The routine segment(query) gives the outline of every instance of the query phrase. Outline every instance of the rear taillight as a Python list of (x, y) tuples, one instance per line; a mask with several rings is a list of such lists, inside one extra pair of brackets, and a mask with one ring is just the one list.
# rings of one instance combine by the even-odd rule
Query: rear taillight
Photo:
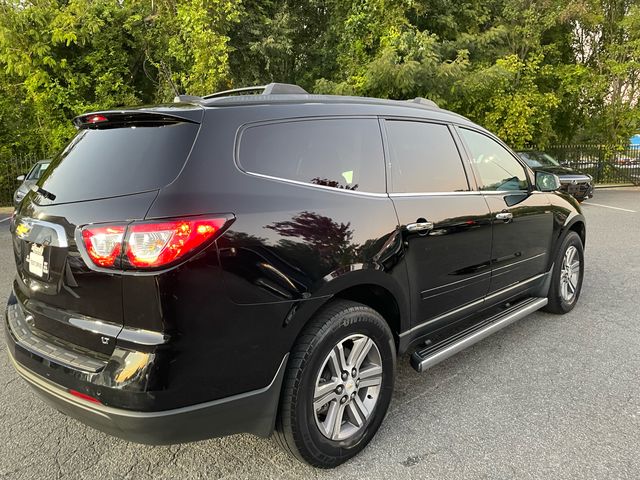
[(102, 226), (98, 227), (88, 227), (82, 230), (82, 236), (88, 255), (95, 264), (102, 267), (112, 267), (120, 254), (125, 231), (125, 226)]
[(128, 230), (126, 240), (126, 255), (131, 265), (140, 268), (159, 267), (173, 262), (213, 237), (226, 223), (226, 219), (208, 219), (182, 220), (158, 223), (144, 223), (131, 225)]
[(157, 222), (134, 222), (126, 226), (87, 226), (82, 231), (82, 235), (87, 252), (90, 258), (98, 267), (116, 267), (116, 261), (121, 255), (127, 259), (121, 263), (124, 268), (144, 269), (164, 267), (178, 260), (207, 242), (213, 240), (228, 222), (229, 218), (214, 218), (195, 217), (191, 218), (165, 220)]

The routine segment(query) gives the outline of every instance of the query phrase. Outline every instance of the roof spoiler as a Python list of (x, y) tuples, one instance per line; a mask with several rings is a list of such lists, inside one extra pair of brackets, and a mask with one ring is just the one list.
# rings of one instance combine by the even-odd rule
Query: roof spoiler
[(186, 110), (179, 112), (163, 112), (158, 109), (154, 110), (131, 109), (133, 110), (105, 111), (99, 111), (81, 115), (74, 118), (73, 121), (74, 126), (79, 129), (101, 129), (128, 126), (156, 126), (173, 124), (186, 122), (193, 123), (200, 123), (202, 115), (201, 110)]

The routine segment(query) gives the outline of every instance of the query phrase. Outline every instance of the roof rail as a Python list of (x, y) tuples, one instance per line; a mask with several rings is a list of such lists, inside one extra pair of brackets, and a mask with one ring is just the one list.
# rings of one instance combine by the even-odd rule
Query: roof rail
[(218, 92), (201, 97), (205, 99), (228, 96), (234, 94), (257, 91), (256, 92), (262, 91), (267, 87), (264, 85), (262, 86), (243, 87), (241, 88), (231, 89)]
[(293, 84), (277, 83), (271, 83), (269, 84), (260, 86), (246, 87), (234, 89), (218, 92), (204, 96), (203, 99), (207, 99), (227, 96), (234, 94), (255, 91), (262, 95), (283, 94), (308, 94), (302, 87)]
[(189, 95), (178, 95), (174, 97), (173, 102), (176, 103), (187, 103), (198, 102), (202, 100), (202, 98), (197, 96)]
[(408, 102), (415, 103), (427, 106), (434, 108), (439, 108), (439, 107), (434, 101), (421, 97), (416, 97), (416, 98), (409, 100), (407, 100)]
[(207, 99), (230, 96), (234, 94), (241, 94), (247, 92), (258, 92), (257, 94), (265, 95), (288, 94), (308, 94), (308, 92), (298, 85), (282, 83), (272, 83), (265, 85), (239, 88), (222, 91), (211, 94), (201, 97), (189, 95), (179, 95), (174, 98), (174, 103), (187, 102), (195, 102)]
[(301, 87), (297, 85), (293, 84), (279, 83), (271, 83), (266, 85), (262, 94), (265, 95), (288, 94), (308, 94), (308, 92)]

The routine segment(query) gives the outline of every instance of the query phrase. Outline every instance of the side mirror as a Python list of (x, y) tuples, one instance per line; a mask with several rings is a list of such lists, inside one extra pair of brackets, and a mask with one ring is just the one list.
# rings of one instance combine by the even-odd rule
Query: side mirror
[(554, 174), (546, 172), (540, 171), (535, 171), (535, 181), (536, 189), (543, 192), (550, 192), (558, 190), (560, 187), (560, 180), (558, 176)]
[(25, 175), (23, 174), (16, 177), (16, 180), (21, 182), (25, 180)]

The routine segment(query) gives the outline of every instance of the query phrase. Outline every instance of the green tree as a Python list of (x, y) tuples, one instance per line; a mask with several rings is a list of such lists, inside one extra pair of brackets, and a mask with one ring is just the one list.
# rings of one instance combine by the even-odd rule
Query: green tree
[(635, 2), (615, 0), (590, 3), (591, 13), (576, 24), (577, 35), (581, 37), (582, 42), (576, 47), (579, 53), (578, 60), (589, 70), (588, 83), (583, 84), (586, 92), (584, 100), (586, 114), (581, 136), (609, 143), (614, 143), (625, 140), (639, 129), (640, 115), (638, 100), (640, 93), (640, 7)]
[[(3, 125), (0, 129), (0, 138), (14, 153), (36, 151), (57, 151), (74, 132), (69, 120), (80, 113), (119, 106), (170, 100), (176, 92), (199, 94), (209, 93), (231, 84), (228, 57), (228, 31), (238, 19), (239, 10), (236, 0), (126, 0), (119, 2), (108, 0), (0, 0), (0, 68), (2, 72), (0, 92), (20, 106), (2, 105)], [(23, 120), (17, 123), (16, 114)]]
[(640, 6), (633, 0), (321, 0), (35, 0), (0, 0), (0, 158), (23, 153), (55, 152), (73, 134), (70, 119), (83, 112), (136, 104), (170, 101), (176, 93), (205, 94), (222, 89), (279, 81), (296, 83), (315, 93), (352, 94), (401, 99), (425, 96), (495, 131), (517, 148), (530, 143), (544, 145), (557, 141), (619, 142), (639, 130), (640, 40)]
[(229, 70), (229, 31), (238, 20), (240, 12), (237, 0), (154, 0), (149, 5), (148, 0), (144, 0), (134, 6), (141, 6), (150, 13), (145, 19), (146, 29), (143, 39), (146, 59), (157, 71), (158, 96), (164, 100), (169, 100), (176, 92), (203, 95), (231, 86)]
[(69, 119), (84, 111), (140, 102), (140, 86), (131, 81), (131, 72), (136, 54), (132, 17), (126, 8), (116, 3), (105, 1), (87, 2), (83, 0), (73, 0), (63, 4), (56, 1), (35, 1), (31, 3), (3, 3), (0, 19), (0, 64), (4, 69), (8, 82), (3, 85), (5, 89), (12, 89), (20, 94), (17, 98), (21, 103), (21, 110), (29, 122), (18, 128), (18, 134), (29, 142), (22, 149), (51, 151), (59, 148), (73, 132)]
[(545, 66), (541, 66), (542, 56), (532, 56), (522, 61), (517, 55), (513, 54), (497, 60), (495, 64), (483, 69), (478, 69), (456, 84), (454, 91), (457, 93), (454, 108), (464, 111), (473, 119), (480, 122), (499, 136), (514, 148), (522, 148), (529, 143), (545, 144), (548, 139), (553, 138), (552, 116), (559, 103), (558, 97), (552, 92), (542, 92), (537, 83), (541, 77), (547, 74)]

